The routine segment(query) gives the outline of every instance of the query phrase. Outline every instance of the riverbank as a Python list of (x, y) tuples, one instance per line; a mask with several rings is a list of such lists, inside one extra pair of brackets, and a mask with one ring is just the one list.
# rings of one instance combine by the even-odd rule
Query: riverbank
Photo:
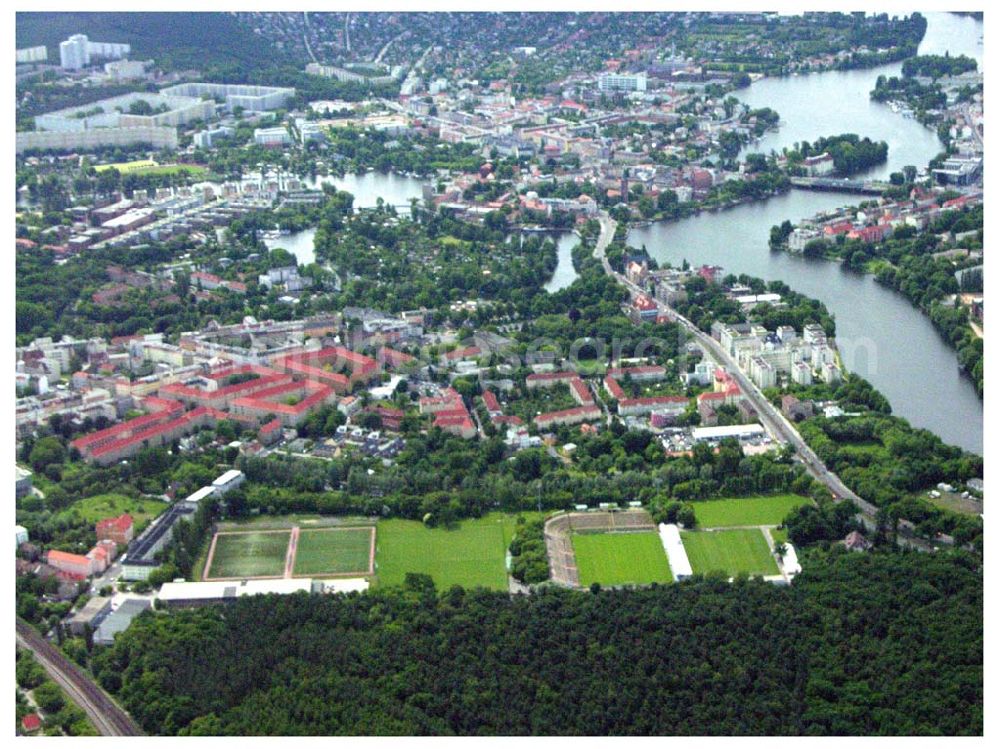
[(979, 397), (983, 395), (982, 352), (968, 312), (951, 301), (959, 291), (981, 292), (983, 208), (980, 195), (970, 194), (955, 198), (956, 192), (919, 188), (914, 198), (868, 202), (832, 213), (825, 212), (802, 221), (794, 227), (789, 223), (771, 228), (770, 249), (801, 254), (814, 260), (835, 261), (847, 271), (870, 275), (879, 284), (903, 296), (929, 319), (946, 343), (957, 355), (959, 366), (975, 385)]
[[(912, 307), (920, 311), (925, 318), (930, 321), (939, 334), (942, 341), (954, 351), (958, 368), (975, 387), (981, 400), (984, 396), (984, 385), (981, 373), (982, 355), (975, 357), (971, 367), (962, 360), (961, 352), (969, 342), (967, 338), (961, 338), (956, 342), (952, 336), (952, 328), (943, 326), (933, 313), (933, 305), (941, 305), (941, 298), (932, 300), (930, 308), (923, 305), (886, 280), (899, 272), (900, 268), (884, 260), (873, 260), (868, 262), (860, 269), (852, 267), (845, 258), (834, 255), (826, 254), (812, 257), (835, 263), (848, 271), (869, 277), (885, 288), (889, 289), (909, 302)], [(982, 330), (970, 319), (968, 323), (970, 334), (980, 340), (984, 337)], [(976, 364), (980, 364), (978, 380)]]

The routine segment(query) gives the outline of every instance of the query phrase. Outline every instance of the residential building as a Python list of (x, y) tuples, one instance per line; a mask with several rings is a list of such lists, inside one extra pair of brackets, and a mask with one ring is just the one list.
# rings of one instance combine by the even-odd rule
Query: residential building
[(46, 46), (43, 45), (34, 47), (19, 49), (16, 50), (16, 64), (28, 64), (46, 62), (48, 58)]
[(812, 382), (812, 369), (805, 361), (798, 361), (793, 364), (791, 371), (791, 379), (795, 384), (809, 386)]
[(602, 410), (596, 405), (591, 404), (542, 414), (535, 417), (534, 422), (539, 429), (551, 427), (557, 425), (572, 425), (588, 421), (593, 421), (602, 418), (603, 414)]
[(16, 153), (20, 154), (26, 151), (65, 151), (92, 150), (97, 148), (133, 146), (141, 144), (157, 149), (176, 149), (178, 145), (177, 127), (155, 126), (141, 127), (107, 127), (71, 132), (31, 131), (19, 131), (16, 135)]
[(203, 130), (196, 133), (193, 137), (193, 142), (196, 147), (205, 149), (212, 148), (215, 143), (219, 138), (232, 136), (235, 132), (235, 128), (224, 126)]
[(50, 550), (46, 556), (46, 563), (58, 570), (83, 578), (89, 577), (94, 571), (93, 564), (93, 560), (85, 556), (56, 550)]
[(800, 164), (806, 169), (809, 176), (816, 177), (827, 175), (834, 171), (834, 165), (833, 158), (829, 153), (824, 153), (819, 155), (805, 158)]
[(821, 372), (823, 382), (827, 384), (835, 384), (841, 380), (841, 373), (839, 368), (835, 363), (829, 362), (822, 365)]
[(619, 399), (617, 412), (621, 415), (641, 415), (655, 412), (664, 415), (668, 414), (675, 418), (684, 412), (689, 404), (689, 399), (685, 396), (654, 396), (648, 397)]
[(239, 107), (246, 111), (261, 112), (283, 108), (295, 94), (295, 88), (201, 82), (188, 82), (162, 89), (162, 94), (201, 98), (205, 96), (223, 100), (227, 109), (231, 111)]
[(871, 549), (873, 545), (864, 535), (857, 531), (851, 531), (844, 540), (844, 546), (850, 551), (857, 551), (862, 552)]
[(647, 89), (647, 74), (644, 72), (632, 74), (610, 73), (601, 74), (598, 78), (598, 90), (602, 92), (645, 92)]
[(79, 70), (85, 67), (89, 62), (89, 58), (88, 41), (86, 35), (74, 35), (59, 44), (60, 55), (60, 65), (63, 69), (72, 70)]
[(97, 522), (96, 527), (96, 536), (98, 541), (107, 540), (113, 541), (119, 545), (125, 546), (132, 541), (134, 531), (133, 518), (128, 514), (123, 514), (117, 517), (103, 519)]
[(781, 403), (781, 408), (782, 412), (786, 417), (795, 422), (803, 420), (812, 417), (814, 412), (812, 401), (801, 401), (793, 395), (783, 395)]
[(290, 144), (292, 139), (288, 129), (282, 126), (267, 128), (259, 128), (254, 130), (254, 143), (268, 147), (276, 147)]

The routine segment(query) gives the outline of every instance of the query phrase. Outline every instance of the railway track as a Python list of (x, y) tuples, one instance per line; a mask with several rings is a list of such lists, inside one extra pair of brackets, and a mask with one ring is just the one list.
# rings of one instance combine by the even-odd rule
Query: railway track
[(70, 661), (32, 627), (19, 618), (16, 622), (16, 641), (19, 646), (31, 651), (52, 679), (63, 689), (67, 696), (83, 710), (102, 736), (136, 736), (143, 735), (142, 731), (127, 713), (121, 708), (78, 666)]

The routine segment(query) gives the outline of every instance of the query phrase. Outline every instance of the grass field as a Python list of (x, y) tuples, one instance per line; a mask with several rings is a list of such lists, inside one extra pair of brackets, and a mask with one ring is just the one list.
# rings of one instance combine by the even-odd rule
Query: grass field
[(99, 520), (127, 513), (132, 516), (137, 533), (148, 525), (151, 520), (168, 508), (168, 504), (161, 500), (146, 497), (134, 498), (118, 494), (102, 494), (80, 500), (58, 514), (59, 519), (73, 520), (78, 519), (94, 525)]
[(673, 578), (659, 534), (653, 532), (574, 534), (572, 540), (581, 585), (588, 586), (595, 582), (608, 586), (628, 584), (646, 584), (654, 582), (670, 582)]
[(290, 529), (298, 525), (303, 532), (313, 528), (332, 527), (371, 527), (374, 522), (372, 518), (361, 516), (324, 516), (307, 513), (275, 516), (264, 514), (219, 522), (218, 527), (220, 531), (265, 530), (272, 529)]
[(499, 590), (507, 590), (505, 555), (516, 525), (514, 516), (493, 513), (482, 518), (462, 521), (453, 529), (429, 528), (416, 521), (392, 519), (379, 522), (377, 529), (376, 571), (379, 585), (402, 585), (407, 572), (428, 574), (433, 578), (438, 589), (444, 590), (456, 584), (469, 588), (479, 586)]
[(271, 532), (225, 533), (217, 536), (215, 552), (209, 569), (206, 573), (205, 578), (237, 578), (263, 576), (279, 576), (283, 574), (290, 535), (290, 531), (273, 531)]
[(692, 503), (699, 528), (711, 528), (750, 525), (779, 525), (791, 510), (810, 502), (808, 498), (797, 495), (784, 494), (777, 495), (702, 501)]
[(114, 169), (123, 175), (133, 173), (152, 175), (167, 175), (187, 172), (194, 176), (202, 176), (208, 172), (207, 168), (199, 165), (189, 164), (170, 164), (162, 165), (150, 160), (143, 160), (139, 161), (127, 162), (95, 166), (95, 171), (99, 172)]
[(778, 575), (779, 571), (762, 532), (756, 529), (732, 529), (734, 530), (682, 532), (682, 540), (694, 573), (701, 574), (716, 571), (721, 571), (731, 576), (743, 573), (754, 575)]
[(371, 548), (372, 528), (346, 528), (329, 530), (314, 529), (300, 531), (296, 552), (293, 575), (301, 575), (344, 574), (349, 573), (368, 574)]
[(912, 495), (917, 500), (929, 503), (938, 508), (965, 515), (979, 515), (983, 513), (983, 501), (973, 496), (964, 499), (959, 492), (940, 492), (941, 497), (931, 497), (921, 491)]

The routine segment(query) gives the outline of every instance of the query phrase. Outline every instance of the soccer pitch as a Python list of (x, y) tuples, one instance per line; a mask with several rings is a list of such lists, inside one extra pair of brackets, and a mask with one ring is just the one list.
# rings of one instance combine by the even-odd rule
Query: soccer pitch
[(370, 558), (374, 536), (374, 527), (358, 527), (354, 528), (306, 529), (300, 531), (297, 544), (293, 575), (298, 576), (347, 574), (370, 575)]
[(214, 548), (205, 577), (207, 579), (263, 577), (281, 577), (284, 572), (290, 536), (290, 531), (220, 533), (216, 537)]
[(376, 569), (379, 585), (398, 585), (404, 582), (406, 573), (425, 573), (432, 577), (438, 589), (442, 591), (456, 584), (469, 588), (480, 586), (497, 590), (506, 590), (508, 586), (505, 556), (516, 525), (515, 517), (494, 513), (482, 518), (462, 521), (454, 528), (430, 528), (417, 521), (394, 519), (379, 522), (377, 534)]
[(595, 582), (608, 586), (631, 584), (647, 584), (655, 582), (671, 582), (673, 578), (663, 546), (658, 534), (654, 532), (638, 532), (634, 533), (615, 533), (575, 534), (571, 537), (581, 586), (588, 586)]
[(698, 527), (707, 528), (759, 525), (779, 525), (794, 508), (811, 503), (808, 498), (797, 495), (783, 494), (784, 495), (762, 496), (692, 502)]
[(682, 532), (682, 540), (694, 573), (701, 574), (716, 571), (720, 571), (732, 576), (742, 573), (753, 575), (779, 575), (779, 570), (762, 531), (755, 529), (733, 529), (720, 531), (704, 531)]

